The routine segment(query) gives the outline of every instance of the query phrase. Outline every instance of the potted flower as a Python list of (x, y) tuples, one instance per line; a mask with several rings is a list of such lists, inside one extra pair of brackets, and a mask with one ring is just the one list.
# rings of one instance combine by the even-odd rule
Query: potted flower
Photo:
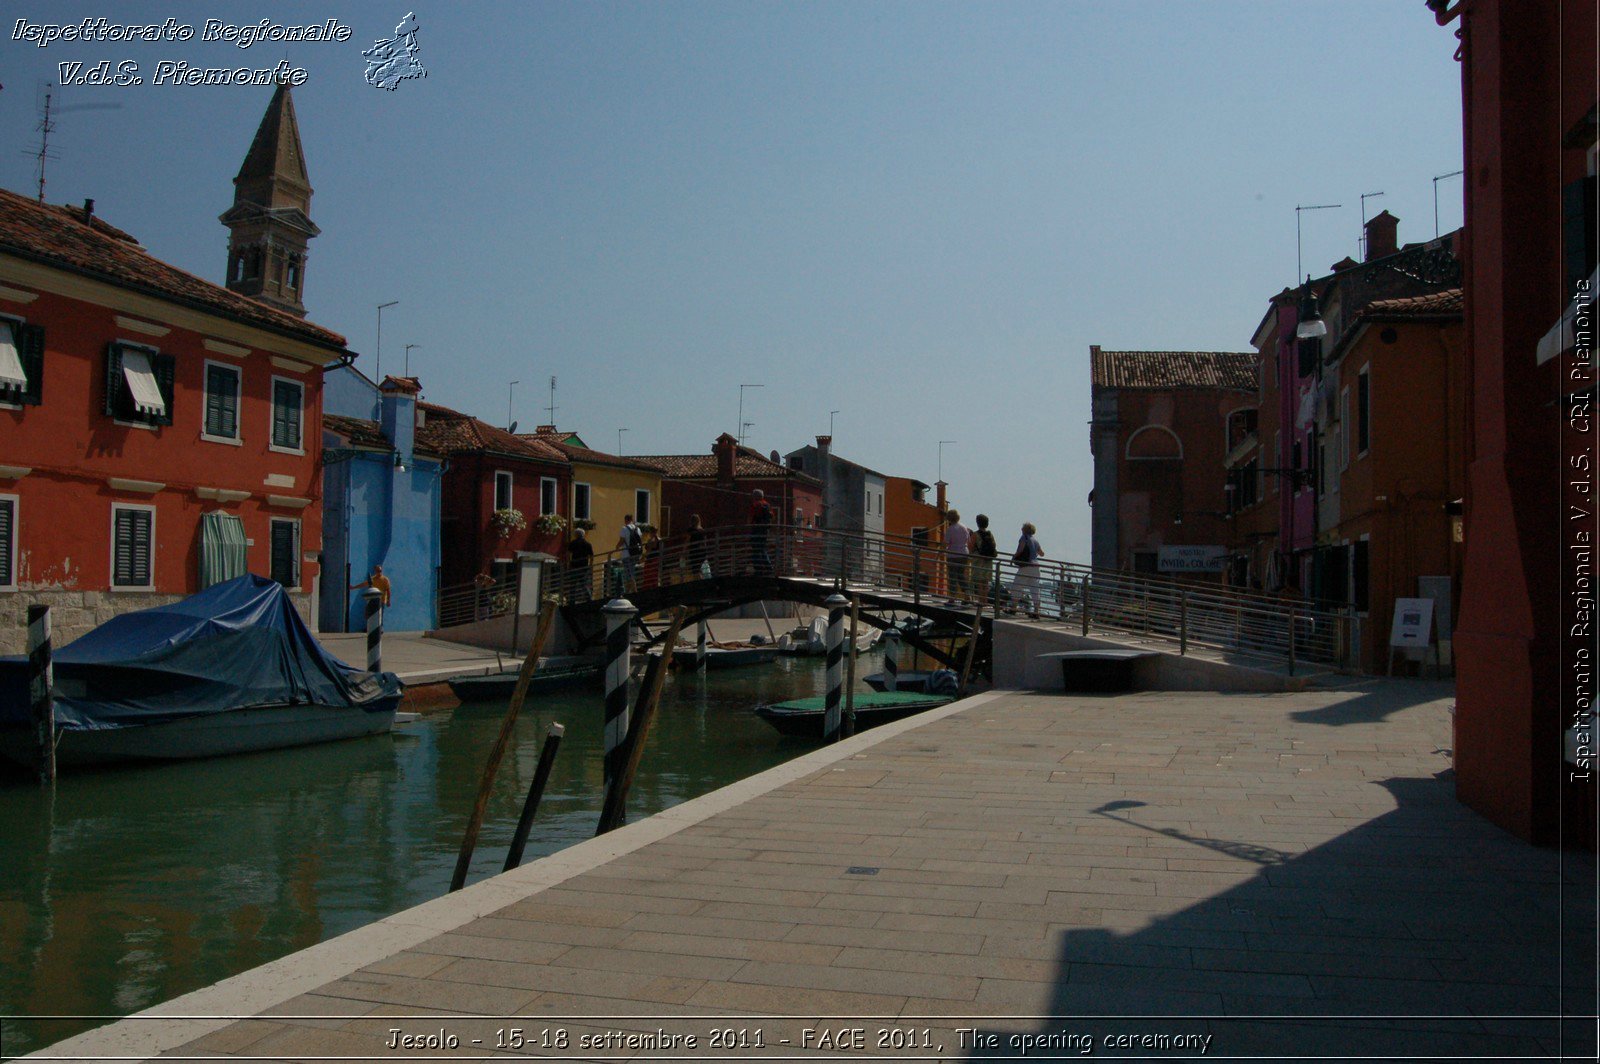
[(541, 515), (535, 522), (535, 530), (544, 535), (555, 535), (563, 532), (567, 525), (567, 519), (559, 514), (550, 513)]
[(526, 518), (521, 511), (514, 508), (496, 509), (490, 519), (490, 527), (497, 535), (502, 540), (509, 538), (512, 533), (524, 530), (527, 526)]
[(577, 519), (572, 523), (576, 529), (581, 529), (587, 533), (593, 530), (599, 526), (596, 521), (589, 519)]

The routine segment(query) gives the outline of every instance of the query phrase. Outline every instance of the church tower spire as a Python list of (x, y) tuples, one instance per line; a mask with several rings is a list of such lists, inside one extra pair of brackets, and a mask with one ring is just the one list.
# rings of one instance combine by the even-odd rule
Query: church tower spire
[(235, 180), (235, 203), (218, 219), (230, 229), (226, 288), (304, 318), (306, 311), (301, 299), (308, 241), (321, 232), (308, 216), (312, 190), (309, 182), (289, 85), (279, 82)]

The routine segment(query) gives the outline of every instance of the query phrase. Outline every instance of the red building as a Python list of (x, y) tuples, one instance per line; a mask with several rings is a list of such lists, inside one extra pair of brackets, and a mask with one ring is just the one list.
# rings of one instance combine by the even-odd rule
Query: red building
[(1091, 448), (1094, 459), (1092, 563), (1097, 568), (1192, 574), (1219, 582), (1226, 571), (1230, 538), (1229, 499), (1222, 471), (1230, 446), (1230, 424), (1246, 425), (1253, 434), (1256, 402), (1256, 355), (1250, 352), (1156, 351), (1106, 351), (1090, 347), (1092, 382)]
[(821, 512), (821, 482), (738, 444), (734, 436), (724, 433), (717, 438), (710, 453), (698, 455), (645, 455), (629, 457), (660, 470), (663, 477), (661, 533), (663, 537), (684, 533), (689, 528), (691, 515), (698, 514), (707, 529), (747, 525), (754, 491), (760, 488), (782, 524), (813, 528)]
[(308, 617), (320, 540), (321, 370), (348, 356), (342, 336), (152, 258), (132, 236), (93, 216), (92, 201), (79, 208), (49, 206), (0, 190), (0, 652), (20, 652), (27, 604), (52, 604), (58, 643), (68, 641), (117, 613), (163, 603), (200, 590), (203, 582), (246, 568), (287, 584)]
[(441, 557), (440, 586), (453, 587), (468, 584), (485, 571), (500, 580), (508, 579), (519, 552), (541, 552), (561, 557), (570, 527), (571, 466), (564, 454), (548, 442), (512, 433), (455, 410), (422, 401), (418, 405), (417, 445), (448, 458), (441, 500)]
[(1595, 4), (1540, 0), (1429, 0), (1441, 25), (1459, 18), (1464, 120), (1466, 344), (1470, 377), (1463, 594), (1455, 641), (1459, 660), (1455, 760), (1459, 798), (1510, 831), (1537, 842), (1595, 846), (1594, 591), (1596, 425), (1594, 418), (1594, 289), (1596, 282), (1597, 65)]

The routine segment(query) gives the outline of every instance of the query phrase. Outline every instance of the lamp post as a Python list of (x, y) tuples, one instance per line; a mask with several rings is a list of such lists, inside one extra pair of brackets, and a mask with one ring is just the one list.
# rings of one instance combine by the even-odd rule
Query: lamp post
[(837, 410), (832, 410), (829, 414), (829, 437), (832, 438), (834, 431), (834, 417), (841, 411)]
[(377, 333), (375, 355), (375, 377), (380, 385), (382, 381), (381, 366), (381, 333), (382, 311), (387, 308), (398, 305), (399, 301), (395, 300), (377, 305)]
[(404, 375), (409, 377), (409, 354), (412, 349), (422, 346), (418, 344), (404, 344), (405, 352)]
[(1463, 175), (1465, 170), (1459, 170), (1436, 176), (1433, 179), (1434, 218), (1435, 224), (1435, 238), (1439, 238), (1438, 195), (1438, 184), (1440, 180)]
[(515, 422), (513, 418), (514, 389), (521, 380), (511, 380), (508, 385), (508, 416), (507, 421), (508, 427), (507, 432), (513, 432), (515, 428)]
[(940, 440), (938, 443), (938, 473), (937, 480), (943, 483), (942, 468), (942, 447), (948, 444), (952, 445), (959, 441), (947, 440)]
[(618, 447), (617, 454), (622, 456), (623, 448), (623, 434), (630, 430), (626, 428), (618, 428)]
[(764, 387), (764, 384), (747, 384), (741, 383), (739, 386), (740, 391), (739, 408), (739, 418), (737, 424), (740, 428), (740, 435), (737, 443), (742, 445), (743, 441), (743, 409), (744, 393), (746, 389)]

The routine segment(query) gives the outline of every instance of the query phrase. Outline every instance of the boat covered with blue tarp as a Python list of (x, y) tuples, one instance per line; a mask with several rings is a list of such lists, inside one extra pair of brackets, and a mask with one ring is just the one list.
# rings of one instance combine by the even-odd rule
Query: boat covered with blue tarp
[[(64, 763), (209, 756), (317, 742), (388, 731), (404, 689), (396, 675), (359, 670), (328, 654), (305, 624), (280, 584), (258, 576), (245, 574), (175, 603), (120, 615), (53, 653), (54, 708), (58, 732), (57, 759)], [(0, 751), (26, 765), (36, 761), (25, 657), (0, 658)]]

